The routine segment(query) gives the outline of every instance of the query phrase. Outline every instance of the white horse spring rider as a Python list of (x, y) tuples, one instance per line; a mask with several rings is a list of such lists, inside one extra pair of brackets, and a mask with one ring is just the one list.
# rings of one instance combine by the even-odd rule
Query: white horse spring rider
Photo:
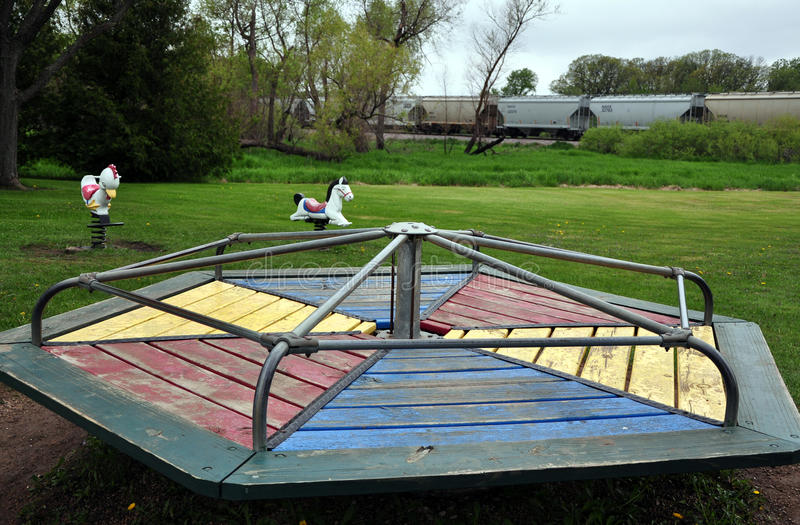
[(297, 211), (289, 217), (292, 220), (310, 220), (311, 222), (328, 220), (330, 224), (344, 227), (352, 224), (342, 214), (342, 205), (343, 201), (349, 201), (353, 200), (353, 194), (346, 178), (342, 177), (331, 182), (327, 190), (326, 202), (320, 203), (312, 198), (307, 198), (301, 193), (294, 194), (294, 200), (297, 205)]

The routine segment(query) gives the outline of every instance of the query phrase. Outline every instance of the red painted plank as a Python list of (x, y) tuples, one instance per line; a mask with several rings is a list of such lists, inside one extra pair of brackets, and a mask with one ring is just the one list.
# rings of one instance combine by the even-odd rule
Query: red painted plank
[[(213, 345), (212, 341), (182, 340), (180, 341), (163, 341), (150, 343), (155, 346), (213, 372), (223, 375), (255, 389), (262, 366), (228, 352)], [(286, 356), (279, 364), (279, 371), (298, 380), (315, 385), (326, 390), (345, 374), (334, 369), (292, 356)], [(277, 373), (274, 379), (275, 388), (273, 392), (277, 394), (288, 380)]]
[[(227, 409), (165, 381), (161, 380), (138, 368), (88, 345), (71, 346), (43, 347), (47, 351), (127, 392), (168, 412), (247, 447), (252, 446), (252, 423), (250, 418)], [(271, 425), (267, 427), (270, 434), (276, 431)]]
[(428, 319), (451, 326), (467, 326), (472, 327), (483, 326), (487, 324), (486, 322), (476, 318), (468, 317), (456, 313), (450, 312), (443, 308), (444, 304), (432, 314)]
[(456, 303), (451, 300), (440, 306), (440, 312), (447, 312), (473, 319), (478, 323), (471, 326), (505, 325), (518, 324), (525, 322), (517, 318), (498, 312), (494, 312), (472, 307), (468, 305)]
[(460, 292), (452, 297), (450, 301), (455, 304), (477, 308), (491, 312), (500, 312), (504, 315), (517, 320), (507, 324), (556, 324), (582, 322), (599, 322), (596, 318), (584, 316), (540, 306), (530, 303), (500, 296), (479, 290), (474, 290), (464, 293)]
[(431, 332), (440, 335), (444, 335), (450, 331), (452, 325), (436, 321), (430, 319), (420, 320), (420, 329)]
[(490, 283), (482, 282), (470, 283), (469, 289), (465, 286), (465, 290), (475, 291), (480, 290), (490, 293), (498, 297), (515, 299), (547, 308), (552, 309), (554, 315), (562, 315), (562, 312), (589, 316), (593, 322), (604, 322), (617, 321), (616, 319), (600, 311), (559, 295), (553, 292), (540, 288), (517, 283), (518, 287), (503, 287), (497, 282)]
[[(278, 370), (305, 380), (312, 378), (318, 381), (323, 381), (325, 385), (330, 386), (326, 377), (334, 377), (330, 374), (335, 374), (335, 379), (332, 384), (350, 370), (359, 364), (364, 359), (344, 352), (317, 352), (309, 358), (299, 355), (286, 356), (279, 364)], [(246, 339), (233, 338), (231, 339), (223, 339), (205, 340), (210, 344), (249, 360), (260, 365), (266, 360), (267, 350), (259, 344)], [(299, 375), (305, 367), (313, 371), (307, 379), (303, 376)]]
[[(551, 304), (555, 307), (565, 308), (569, 310), (589, 309), (589, 315), (595, 315), (613, 322), (619, 322), (619, 320), (604, 313), (571, 300), (546, 289), (527, 284), (484, 275), (479, 275), (466, 286), (475, 286), (487, 289), (496, 289), (498, 294), (507, 294), (506, 290), (515, 290), (527, 294), (539, 296), (543, 299), (535, 299), (541, 304)], [(671, 325), (678, 323), (679, 319), (675, 317), (628, 307), (622, 307), (628, 310), (634, 312), (661, 323)], [(545, 302), (546, 299), (566, 303), (566, 306)]]

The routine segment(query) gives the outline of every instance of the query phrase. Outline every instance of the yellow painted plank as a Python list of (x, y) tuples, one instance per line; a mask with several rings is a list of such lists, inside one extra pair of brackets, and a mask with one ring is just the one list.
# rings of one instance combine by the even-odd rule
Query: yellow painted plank
[(445, 333), (444, 338), (451, 339), (458, 339), (463, 338), (467, 331), (463, 330), (451, 330), (446, 334)]
[[(571, 374), (576, 375), (577, 373), (586, 348), (587, 347), (558, 347), (544, 348), (539, 357), (536, 364)], [(594, 327), (558, 327), (553, 330), (550, 338), (571, 337), (591, 337), (594, 331)]]
[[(199, 329), (199, 333), (207, 333), (213, 329), (204, 325), (197, 324), (193, 333), (191, 325), (185, 329), (178, 328), (189, 322), (184, 318), (165, 313), (158, 316), (113, 334), (113, 338), (135, 338), (152, 337), (166, 335), (194, 335)], [(206, 315), (235, 301), (243, 296), (248, 296), (256, 293), (251, 290), (231, 286), (223, 291), (206, 296), (185, 307), (193, 312)]]
[[(227, 306), (222, 312), (215, 312), (215, 315), (219, 314), (221, 319), (235, 324), (240, 325), (240, 321), (247, 316), (267, 307), (280, 300), (280, 297), (265, 293), (259, 292), (242, 301), (237, 302)], [(220, 334), (225, 332), (218, 330), (212, 330), (209, 334)]]
[[(251, 297), (262, 294), (246, 288), (236, 287), (192, 304), (189, 308), (192, 312), (200, 313), (224, 321), (229, 321), (242, 316), (237, 314), (240, 304), (247, 302)], [(206, 325), (191, 321), (181, 320), (184, 321), (157, 335), (164, 336), (191, 335), (211, 333), (214, 329)]]
[(375, 322), (368, 321), (364, 321), (354, 328), (353, 330), (361, 332), (365, 334), (372, 334), (377, 330), (377, 326)]
[[(628, 391), (633, 394), (670, 406), (675, 406), (675, 390), (674, 349), (667, 350), (660, 346), (653, 346), (638, 346), (634, 348), (633, 361)], [(644, 337), (657, 335), (640, 327), (636, 335)]]
[[(631, 346), (599, 346), (589, 348), (586, 361), (581, 374), (582, 378), (606, 385), (624, 391), (627, 375)], [(598, 327), (594, 337), (632, 337), (635, 332), (635, 327)]]
[(354, 330), (357, 326), (361, 324), (361, 320), (333, 312), (316, 326), (312, 331), (325, 332), (342, 332)]
[[(287, 332), (292, 330), (316, 310), (316, 307), (312, 306), (303, 306), (303, 307), (276, 321), (260, 329), (259, 331), (266, 332)], [(312, 327), (312, 331), (316, 330)]]
[(277, 301), (265, 307), (248, 314), (237, 321), (238, 325), (252, 330), (263, 331), (264, 328), (297, 311), (306, 306), (302, 303), (283, 298)]
[[(117, 338), (117, 333), (159, 316), (166, 315), (159, 310), (148, 307), (141, 307), (136, 309), (66, 334), (54, 340), (54, 342), (85, 341), (93, 341), (105, 339)], [(176, 306), (185, 307), (205, 298), (232, 289), (233, 285), (219, 281), (215, 281), (199, 286), (165, 299), (165, 303)]]
[[(696, 350), (680, 348), (677, 355), (678, 385), (678, 408), (699, 415), (723, 421), (725, 410), (725, 395), (721, 375), (712, 361)], [(711, 327), (692, 327), (695, 336), (714, 346), (714, 339)]]
[[(503, 338), (507, 337), (509, 331), (506, 329), (477, 329), (468, 331), (461, 339), (471, 339), (494, 338)], [(497, 347), (493, 348), (483, 348), (483, 350), (492, 351), (492, 352), (497, 351)]]
[[(542, 347), (521, 347), (519, 348), (498, 348), (497, 353), (525, 361), (533, 363)], [(551, 328), (520, 328), (511, 330), (508, 339), (515, 338), (548, 338), (552, 330)]]

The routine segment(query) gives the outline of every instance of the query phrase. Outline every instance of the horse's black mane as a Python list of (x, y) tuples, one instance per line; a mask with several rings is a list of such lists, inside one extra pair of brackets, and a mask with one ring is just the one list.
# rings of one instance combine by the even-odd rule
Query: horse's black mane
[(330, 200), (332, 193), (334, 187), (339, 184), (349, 184), (346, 178), (345, 177), (341, 177), (341, 178), (333, 180), (329, 185), (326, 196), (325, 202), (328, 202)]

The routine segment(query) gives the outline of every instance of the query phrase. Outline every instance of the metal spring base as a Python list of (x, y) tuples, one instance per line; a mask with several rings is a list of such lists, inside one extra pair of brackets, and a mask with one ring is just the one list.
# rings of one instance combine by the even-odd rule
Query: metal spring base
[(326, 230), (326, 225), (329, 223), (330, 219), (324, 219), (306, 218), (305, 221), (314, 224), (314, 231), (322, 231)]
[(94, 212), (90, 212), (92, 218), (92, 222), (86, 226), (91, 229), (91, 249), (105, 249), (107, 240), (107, 227), (120, 226), (124, 224), (123, 222), (110, 222), (110, 219), (108, 215), (99, 215)]

